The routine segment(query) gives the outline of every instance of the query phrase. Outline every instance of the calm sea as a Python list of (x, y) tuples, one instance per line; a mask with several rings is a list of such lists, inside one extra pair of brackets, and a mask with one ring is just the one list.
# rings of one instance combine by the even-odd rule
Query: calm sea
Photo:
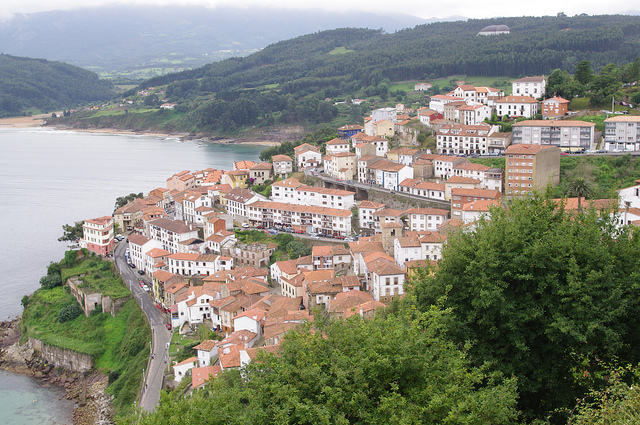
[[(233, 162), (241, 159), (256, 160), (265, 146), (205, 144), (194, 141), (182, 142), (174, 138), (70, 132), (36, 128), (38, 129), (0, 129), (0, 243), (2, 247), (0, 258), (0, 319), (15, 317), (21, 313), (20, 301), (23, 295), (31, 293), (39, 287), (39, 280), (46, 272), (47, 264), (62, 259), (67, 244), (56, 241), (62, 234), (62, 225), (89, 218), (112, 214), (115, 198), (131, 193), (148, 192), (152, 189), (166, 186), (166, 179), (177, 171), (210, 168), (230, 170)], [(68, 417), (55, 418), (55, 412), (70, 410), (32, 408), (27, 422), (15, 407), (22, 404), (0, 393), (0, 416), (5, 424), (40, 423), (68, 423)], [(0, 389), (15, 388), (16, 397), (35, 404), (34, 400), (58, 406), (59, 393), (32, 385), (28, 378), (2, 373), (0, 377)], [(38, 397), (33, 393), (33, 388), (38, 388)]]

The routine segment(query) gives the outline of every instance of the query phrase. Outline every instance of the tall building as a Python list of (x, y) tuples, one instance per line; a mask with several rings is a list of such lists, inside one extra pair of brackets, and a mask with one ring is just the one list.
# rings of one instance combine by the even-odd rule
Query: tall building
[(106, 256), (112, 253), (114, 245), (114, 221), (111, 215), (97, 218), (85, 220), (83, 226), (83, 238), (79, 241), (81, 247), (86, 248), (90, 251), (102, 256)]
[(505, 184), (506, 194), (508, 197), (528, 195), (534, 190), (541, 190), (549, 184), (554, 186), (559, 183), (560, 161), (560, 149), (555, 146), (523, 144), (513, 144), (507, 148), (505, 152), (506, 158), (506, 167)]
[(591, 148), (595, 140), (595, 124), (581, 121), (557, 120), (527, 120), (514, 123), (512, 127), (512, 144), (537, 144), (558, 146), (563, 151), (583, 151)]
[(609, 151), (636, 151), (640, 150), (640, 116), (635, 116), (623, 115), (605, 119), (605, 132), (604, 137), (605, 145), (605, 149)]

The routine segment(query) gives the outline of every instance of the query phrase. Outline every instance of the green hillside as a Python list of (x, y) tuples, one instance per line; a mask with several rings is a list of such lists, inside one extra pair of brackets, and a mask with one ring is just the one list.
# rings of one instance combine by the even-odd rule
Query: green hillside
[[(334, 104), (349, 97), (381, 102), (405, 100), (406, 91), (393, 86), (393, 82), (419, 80), (435, 81), (455, 75), (478, 77), (500, 77), (501, 86), (508, 77), (547, 74), (558, 68), (573, 73), (579, 61), (588, 60), (596, 72), (610, 62), (622, 65), (632, 62), (640, 53), (640, 16), (585, 16), (570, 17), (537, 17), (503, 18), (428, 24), (390, 34), (375, 30), (346, 28), (316, 33), (273, 44), (261, 51), (244, 58), (234, 58), (192, 70), (151, 79), (124, 95), (134, 96), (139, 90), (165, 89), (159, 96), (177, 104), (181, 113), (174, 117), (168, 114), (159, 120), (144, 119), (155, 124), (154, 130), (171, 129), (193, 132), (233, 133), (249, 127), (271, 126), (275, 124), (305, 123), (311, 126), (335, 121), (340, 115), (345, 120), (362, 116), (362, 107)], [(507, 24), (512, 33), (496, 36), (476, 36), (483, 27), (496, 23)], [(122, 112), (120, 120), (131, 119)], [(438, 87), (442, 92), (451, 87)]]
[(110, 82), (99, 80), (98, 76), (94, 73), (65, 63), (0, 54), (0, 117), (21, 115), (29, 111), (34, 112), (46, 112), (63, 108), (69, 108), (91, 102), (97, 102), (106, 100), (114, 96), (113, 86)]

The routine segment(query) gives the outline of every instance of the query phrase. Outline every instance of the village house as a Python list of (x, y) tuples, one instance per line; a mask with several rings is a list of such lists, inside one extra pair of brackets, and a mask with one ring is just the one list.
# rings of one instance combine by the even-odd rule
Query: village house
[(497, 101), (496, 102), (496, 112), (498, 116), (503, 117), (502, 116), (532, 118), (538, 113), (538, 100), (528, 95), (522, 96), (515, 96), (507, 96)]
[(198, 237), (198, 230), (194, 225), (179, 221), (175, 221), (164, 218), (153, 220), (146, 223), (145, 235), (150, 238), (161, 242), (159, 247), (171, 253), (184, 252), (181, 243)]
[(301, 205), (319, 206), (342, 209), (351, 209), (355, 203), (355, 192), (343, 190), (303, 185), (296, 179), (288, 179), (273, 183), (271, 196), (273, 201)]
[(345, 273), (349, 268), (351, 264), (351, 258), (349, 253), (343, 246), (337, 245), (315, 245), (312, 249), (313, 270), (329, 269), (333, 269), (336, 274), (341, 273)]
[(268, 200), (267, 198), (259, 194), (248, 189), (237, 188), (232, 190), (224, 196), (226, 200), (226, 211), (236, 222), (245, 222), (248, 216), (247, 206), (255, 202)]
[(560, 97), (556, 96), (548, 99), (543, 100), (541, 103), (542, 114), (545, 119), (562, 117), (568, 113), (568, 109), (570, 101)]
[(273, 179), (272, 169), (273, 167), (271, 163), (266, 162), (262, 162), (254, 165), (249, 171), (249, 177), (254, 185), (259, 185), (263, 184), (267, 181)]
[(469, 203), (475, 202), (480, 200), (497, 201), (501, 198), (501, 192), (495, 190), (476, 188), (471, 189), (459, 188), (453, 188), (451, 191), (451, 211), (452, 217), (463, 220), (462, 217), (464, 206)]
[(335, 138), (326, 142), (326, 149), (327, 155), (331, 155), (344, 152), (350, 152), (350, 146), (349, 142), (341, 138)]
[(106, 216), (97, 218), (84, 220), (82, 227), (83, 235), (79, 242), (80, 247), (85, 248), (94, 253), (101, 256), (109, 256), (113, 251), (115, 243), (114, 236), (114, 221), (112, 216)]
[(338, 134), (340, 138), (345, 139), (347, 139), (354, 135), (359, 133), (363, 131), (364, 127), (360, 125), (345, 125), (337, 129)]
[(282, 179), (286, 179), (289, 174), (293, 172), (293, 160), (289, 156), (285, 155), (274, 155), (272, 158), (273, 163), (274, 175)]
[(546, 91), (546, 78), (543, 76), (536, 76), (532, 77), (526, 77), (512, 81), (512, 94), (515, 95), (529, 96), (537, 99), (541, 99), (545, 95)]
[(306, 168), (316, 167), (320, 165), (322, 160), (322, 155), (319, 149), (314, 146), (305, 143), (294, 148), (296, 168), (299, 170), (302, 170)]
[(488, 150), (487, 139), (493, 132), (497, 130), (497, 126), (491, 126), (486, 124), (472, 125), (451, 124), (449, 125), (444, 125), (436, 132), (437, 150), (439, 154), (459, 155), (486, 154)]
[(405, 211), (405, 213), (409, 221), (409, 230), (414, 231), (437, 230), (438, 226), (446, 221), (449, 217), (449, 211), (433, 208), (412, 208)]
[(187, 170), (185, 170), (175, 174), (166, 180), (168, 190), (174, 190), (182, 192), (188, 189), (195, 187), (195, 177)]

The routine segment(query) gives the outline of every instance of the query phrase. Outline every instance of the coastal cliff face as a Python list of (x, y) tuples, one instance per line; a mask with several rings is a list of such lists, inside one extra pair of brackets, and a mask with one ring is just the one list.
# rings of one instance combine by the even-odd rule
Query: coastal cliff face
[[(0, 369), (13, 373), (30, 376), (40, 381), (45, 388), (53, 385), (66, 389), (67, 393), (66, 398), (75, 401), (77, 405), (73, 413), (73, 423), (80, 425), (98, 424), (103, 425), (112, 424), (111, 403), (112, 397), (105, 393), (108, 383), (107, 377), (99, 372), (91, 372), (93, 365), (93, 361), (89, 356), (49, 346), (32, 338), (26, 344), (19, 345), (20, 334), (19, 319), (8, 322), (0, 322)], [(71, 366), (67, 369), (64, 365)]]

